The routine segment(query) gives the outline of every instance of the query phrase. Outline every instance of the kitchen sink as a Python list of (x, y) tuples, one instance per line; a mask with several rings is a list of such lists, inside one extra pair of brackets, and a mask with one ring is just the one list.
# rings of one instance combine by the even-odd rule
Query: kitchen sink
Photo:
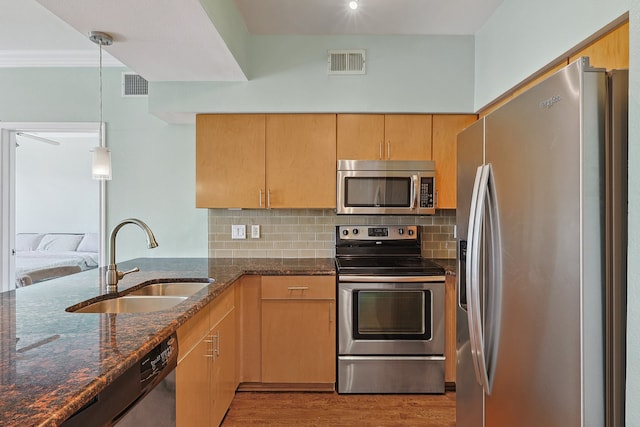
[(127, 295), (121, 297), (103, 300), (96, 302), (84, 307), (74, 310), (75, 313), (138, 313), (158, 311), (168, 309), (187, 299), (187, 296), (151, 296)]
[(198, 282), (187, 281), (183, 282), (168, 282), (154, 283), (150, 284), (128, 293), (126, 295), (139, 296), (177, 296), (188, 297), (209, 286), (210, 282)]
[(178, 304), (197, 292), (208, 287), (210, 283), (214, 283), (212, 279), (188, 279), (180, 281), (167, 281), (151, 282), (131, 291), (125, 291), (119, 297), (106, 299), (101, 300), (79, 308), (69, 307), (66, 311), (77, 313), (138, 313), (158, 311), (168, 309)]

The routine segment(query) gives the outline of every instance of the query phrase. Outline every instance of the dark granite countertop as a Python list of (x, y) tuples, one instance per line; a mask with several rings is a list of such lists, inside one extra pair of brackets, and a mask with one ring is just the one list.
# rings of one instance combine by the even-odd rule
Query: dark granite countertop
[(335, 275), (334, 259), (242, 259), (142, 258), (118, 264), (119, 269), (126, 270), (138, 266), (141, 271), (127, 276), (118, 284), (120, 293), (141, 283), (163, 279), (183, 279), (214, 278), (215, 282), (171, 309), (148, 313), (108, 314), (69, 313), (66, 308), (105, 293), (98, 270), (88, 271), (0, 294), (0, 424), (4, 426), (57, 426), (86, 403), (109, 383), (180, 326), (243, 274), (276, 275)]
[(457, 260), (455, 259), (443, 259), (437, 258), (439, 259), (432, 259), (435, 263), (444, 268), (447, 275), (456, 275), (457, 264)]

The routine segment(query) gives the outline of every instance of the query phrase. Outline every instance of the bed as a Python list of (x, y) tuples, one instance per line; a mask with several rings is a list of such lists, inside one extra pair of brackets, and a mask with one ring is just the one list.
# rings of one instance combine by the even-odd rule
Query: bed
[(15, 267), (16, 273), (16, 288), (98, 267), (99, 239), (97, 233), (17, 233), (16, 238)]

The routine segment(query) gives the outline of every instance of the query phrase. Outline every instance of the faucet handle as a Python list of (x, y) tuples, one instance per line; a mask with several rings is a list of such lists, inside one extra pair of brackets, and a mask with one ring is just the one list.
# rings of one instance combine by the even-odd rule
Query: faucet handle
[(120, 280), (126, 275), (131, 273), (138, 272), (140, 271), (138, 267), (136, 267), (132, 269), (124, 272), (120, 271), (117, 271), (117, 275), (119, 281)]

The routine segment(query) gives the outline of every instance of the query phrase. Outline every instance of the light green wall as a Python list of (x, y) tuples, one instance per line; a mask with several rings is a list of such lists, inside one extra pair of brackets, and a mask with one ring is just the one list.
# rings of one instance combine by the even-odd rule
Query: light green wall
[[(149, 104), (151, 112), (163, 118), (175, 117), (177, 113), (214, 112), (440, 112), (468, 113), (473, 111), (473, 73), (474, 67), (473, 36), (447, 36), (419, 37), (409, 36), (387, 37), (361, 36), (252, 36), (250, 40), (251, 74), (253, 78), (247, 82), (201, 82), (197, 83), (163, 82), (151, 84)], [(327, 49), (366, 49), (367, 74), (363, 75), (327, 75)]]
[(505, 0), (478, 32), (475, 39), (475, 110), (478, 110), (538, 70), (560, 57), (569, 50), (627, 12), (629, 8), (629, 0), (542, 0), (538, 1), (518, 0)]
[(628, 321), (627, 376), (627, 426), (640, 425), (640, 289), (636, 284), (640, 281), (640, 193), (634, 189), (640, 188), (640, 121), (632, 119), (640, 116), (640, 0), (541, 0), (534, 2), (522, 0), (505, 0), (476, 36), (476, 80), (475, 105), (479, 108), (522, 80), (628, 11), (630, 16), (630, 64), (629, 147), (629, 214)]
[[(147, 250), (142, 232), (133, 226), (125, 226), (118, 235), (117, 261), (141, 256), (168, 257), (207, 256), (207, 210), (195, 208), (195, 129), (189, 125), (169, 125), (148, 113), (147, 98), (122, 98), (120, 82), (122, 69), (105, 68), (104, 73), (104, 119), (106, 123), (107, 145), (112, 149), (113, 180), (107, 183), (107, 219), (109, 231), (120, 220), (133, 216), (144, 220), (155, 233), (160, 246), (153, 250)], [(98, 74), (96, 68), (81, 68), (75, 69), (53, 68), (10, 69), (0, 68), (0, 120), (8, 122), (98, 122)]]
[(236, 2), (225, 0), (201, 0), (199, 1), (213, 23), (215, 27), (246, 76), (250, 79), (249, 68), (249, 64), (248, 45), (249, 35), (243, 20), (236, 6)]

